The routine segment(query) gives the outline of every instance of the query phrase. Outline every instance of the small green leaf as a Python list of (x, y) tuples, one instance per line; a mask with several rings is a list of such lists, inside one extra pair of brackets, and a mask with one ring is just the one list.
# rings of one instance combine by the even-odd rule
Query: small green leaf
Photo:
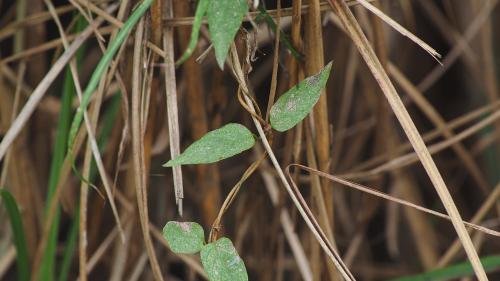
[(307, 116), (319, 99), (322, 90), (325, 86), (329, 77), (332, 65), (332, 61), (316, 75), (306, 78), (294, 87), (289, 90), (279, 98), (273, 106), (270, 112), (270, 122), (272, 127), (276, 130), (282, 132), (288, 130), (293, 127), (301, 121)]
[(174, 253), (185, 254), (195, 254), (201, 250), (205, 242), (204, 235), (204, 231), (202, 227), (198, 224), (194, 222), (181, 222), (169, 221), (165, 226), (163, 230), (163, 235), (167, 241), (171, 249)]
[(241, 258), (239, 256), (230, 239), (223, 237), (215, 242), (205, 245), (201, 251), (201, 261), (210, 281), (247, 281), (248, 277), (245, 265)]
[(240, 26), (243, 19), (249, 8), (246, 0), (215, 0), (210, 3), (207, 13), (210, 34), (215, 50), (216, 59), (220, 68), (223, 69), (225, 60), (229, 49)]
[(196, 10), (191, 33), (190, 40), (186, 49), (184, 53), (180, 59), (176, 62), (176, 66), (177, 66), (183, 63), (190, 57), (194, 50), (198, 41), (199, 33), (204, 15), (206, 14), (210, 1), (211, 0), (199, 0)]
[(251, 132), (243, 125), (234, 123), (230, 123), (218, 129), (209, 132), (200, 139), (192, 144), (179, 156), (167, 162), (164, 166), (169, 167), (180, 165), (191, 164), (213, 163), (230, 157), (240, 153), (253, 147), (255, 140)]

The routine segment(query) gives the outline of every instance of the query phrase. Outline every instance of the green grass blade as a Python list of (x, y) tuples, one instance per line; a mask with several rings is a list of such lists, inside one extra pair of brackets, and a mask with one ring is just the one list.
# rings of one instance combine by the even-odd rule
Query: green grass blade
[[(60, 267), (60, 272), (57, 281), (64, 281), (68, 280), (69, 272), (71, 268), (72, 260), (76, 246), (78, 234), (79, 220), (79, 215), (80, 209), (78, 207), (74, 215), (72, 225), (65, 244), (63, 258)], [(110, 106), (103, 116), (102, 127), (97, 141), (100, 150), (102, 151), (108, 140), (113, 128), (116, 117), (120, 107), (120, 93), (111, 98), (111, 102)], [(97, 170), (94, 161), (89, 177), (89, 181), (93, 182), (97, 176)]]
[(20, 213), (16, 202), (14, 198), (8, 191), (4, 190), (0, 190), (0, 196), (4, 202), (10, 220), (13, 233), (13, 238), (17, 254), (17, 280), (22, 281), (30, 281), (30, 273), (28, 253), (27, 246), (25, 238), (24, 230)]
[[(112, 97), (110, 103), (111, 103), (109, 107), (103, 115), (102, 120), (102, 125), (101, 129), (97, 138), (97, 142), (99, 150), (101, 154), (111, 134), (112, 130), (115, 125), (116, 116), (120, 108), (121, 101), (120, 100), (120, 95), (119, 93)], [(93, 182), (96, 177), (98, 172), (96, 164), (94, 160), (92, 160), (89, 175), (89, 181)]]
[(121, 93), (117, 92), (114, 96), (111, 97), (109, 103), (109, 107), (103, 115), (102, 121), (101, 123), (102, 125), (99, 138), (97, 141), (99, 148), (103, 148), (110, 136), (112, 131), (116, 124), (115, 123), (120, 108), (121, 102)]
[(141, 17), (147, 10), (154, 0), (144, 0), (134, 11), (118, 33), (115, 40), (112, 42), (95, 69), (87, 86), (83, 94), (82, 101), (76, 113), (70, 128), (70, 133), (68, 141), (68, 154), (72, 156), (72, 147), (77, 133), (83, 119), (83, 112), (87, 109), (94, 91), (102, 77), (101, 77), (109, 65), (114, 56), (129, 33)]
[(192, 54), (195, 48), (198, 41), (200, 28), (201, 28), (202, 21), (208, 9), (209, 0), (199, 0), (195, 15), (194, 22), (193, 20), (192, 30), (189, 43), (185, 51), (179, 60), (175, 63), (177, 67), (178, 66), (186, 61)]
[(79, 216), (80, 210), (78, 207), (75, 212), (74, 216), (68, 237), (65, 244), (62, 262), (60, 271), (58, 281), (64, 281), (68, 280), (69, 273), (71, 268), (72, 260), (76, 247), (78, 235), (79, 223)]
[[(276, 33), (276, 32), (278, 28), (272, 17), (268, 14), (267, 10), (261, 5), (260, 4), (258, 8), (260, 13), (257, 17), (256, 20), (258, 22), (264, 20), (268, 26)], [(287, 34), (285, 34), (280, 28), (280, 40), (284, 45), (290, 52), (294, 58), (300, 61), (302, 61), (302, 57), (300, 53), (295, 49), (289, 38)]]
[[(452, 265), (445, 268), (434, 270), (420, 274), (416, 275), (397, 278), (388, 281), (442, 281), (469, 276), (473, 276), (474, 272), (470, 262), (464, 262), (458, 264)], [(500, 255), (495, 255), (482, 258), (481, 262), (486, 272), (490, 272), (497, 269), (500, 269)]]
[[(53, 153), (49, 177), (47, 197), (47, 202), (46, 207), (50, 206), (55, 190), (59, 181), (61, 168), (63, 163), (66, 151), (66, 146), (71, 122), (73, 97), (75, 94), (74, 81), (69, 67), (67, 67), (65, 72), (61, 100), (61, 110), (59, 114)], [(46, 247), (40, 268), (39, 280), (54, 280), (57, 240), (59, 231), (60, 211), (58, 206), (52, 223)], [(79, 32), (83, 30), (88, 24), (84, 18), (80, 16), (74, 31)], [(76, 52), (76, 57), (77, 65), (79, 65), (85, 52), (85, 44)]]

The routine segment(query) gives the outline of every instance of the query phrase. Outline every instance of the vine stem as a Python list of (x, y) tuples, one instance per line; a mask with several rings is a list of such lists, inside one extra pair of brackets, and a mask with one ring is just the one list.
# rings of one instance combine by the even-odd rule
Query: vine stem
[(214, 221), (209, 235), (209, 243), (216, 241), (218, 231), (220, 227), (220, 223), (224, 214), (225, 214), (236, 197), (243, 184), (255, 171), (260, 165), (265, 158), (267, 153), (264, 153), (255, 161), (250, 165), (242, 176), (240, 180), (235, 184), (227, 196), (220, 209), (217, 217)]
[[(321, 228), (299, 191), (288, 183), (281, 167), (268, 141), (263, 128), (259, 121), (252, 114), (252, 119), (256, 127), (264, 147), (270, 158), (277, 172), (279, 177), (286, 189), (302, 217), (313, 234), (325, 252), (330, 258), (345, 280), (350, 281), (356, 280), (343, 261)], [(247, 85), (234, 43), (231, 47), (230, 54), (232, 65), (232, 69), (236, 78), (238, 81), (240, 86), (245, 93), (249, 93)], [(245, 100), (249, 108), (255, 113), (255, 108), (250, 98), (246, 95), (244, 95)]]

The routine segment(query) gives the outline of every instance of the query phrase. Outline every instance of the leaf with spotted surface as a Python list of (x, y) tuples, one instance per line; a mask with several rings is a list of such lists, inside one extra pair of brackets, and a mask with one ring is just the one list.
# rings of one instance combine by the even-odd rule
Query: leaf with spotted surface
[(270, 122), (273, 129), (282, 132), (290, 129), (303, 120), (309, 113), (320, 98), (321, 90), (325, 87), (331, 71), (332, 61), (317, 74), (309, 77), (308, 77), (282, 95), (271, 108), (270, 115)]
[(230, 239), (223, 237), (216, 241), (216, 242), (205, 245), (201, 251), (201, 260), (204, 268), (210, 280), (211, 281), (248, 281), (248, 277), (245, 265), (241, 258), (239, 256)]
[(223, 69), (225, 60), (227, 56), (230, 47), (246, 13), (247, 13), (249, 8), (247, 0), (215, 0), (210, 3), (207, 13), (207, 17), (209, 26), (209, 31), (215, 51), (216, 59), (220, 68)]
[(192, 144), (181, 154), (175, 158), (167, 162), (164, 166), (169, 167), (190, 164), (194, 164), (213, 163), (230, 157), (240, 153), (253, 147), (255, 140), (251, 132), (243, 125), (234, 123), (230, 123), (218, 129), (209, 132), (201, 138)]
[(203, 248), (205, 241), (203, 228), (198, 224), (194, 222), (183, 222), (169, 221), (165, 226), (163, 230), (163, 236), (167, 241), (171, 249), (174, 253), (183, 254), (194, 254), (198, 252)]

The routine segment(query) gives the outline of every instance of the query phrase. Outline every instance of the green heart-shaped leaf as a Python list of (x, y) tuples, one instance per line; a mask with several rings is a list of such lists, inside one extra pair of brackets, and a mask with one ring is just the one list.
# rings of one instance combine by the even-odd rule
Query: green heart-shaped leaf
[(201, 138), (192, 144), (181, 154), (177, 157), (167, 162), (164, 166), (168, 167), (180, 165), (191, 164), (213, 163), (230, 157), (240, 153), (253, 147), (255, 140), (251, 132), (243, 125), (234, 123), (230, 123), (218, 129), (209, 132)]
[(204, 268), (210, 280), (211, 281), (247, 281), (248, 277), (245, 265), (241, 258), (239, 256), (230, 239), (223, 237), (215, 242), (205, 245), (201, 251), (201, 260)]
[(249, 7), (246, 0), (213, 0), (208, 7), (207, 16), (209, 27), (209, 31), (215, 51), (216, 59), (220, 68), (223, 69), (225, 60), (227, 56), (230, 47), (245, 15), (248, 11)]
[(329, 77), (332, 65), (331, 61), (317, 74), (305, 79), (282, 95), (273, 106), (270, 112), (270, 122), (272, 127), (276, 130), (282, 132), (288, 130), (296, 125), (307, 116), (319, 99), (322, 90), (325, 86)]
[(205, 242), (204, 235), (204, 231), (202, 227), (198, 224), (194, 222), (183, 222), (169, 221), (165, 226), (163, 230), (163, 236), (167, 241), (171, 249), (174, 253), (185, 254), (194, 254), (198, 252), (202, 249)]

